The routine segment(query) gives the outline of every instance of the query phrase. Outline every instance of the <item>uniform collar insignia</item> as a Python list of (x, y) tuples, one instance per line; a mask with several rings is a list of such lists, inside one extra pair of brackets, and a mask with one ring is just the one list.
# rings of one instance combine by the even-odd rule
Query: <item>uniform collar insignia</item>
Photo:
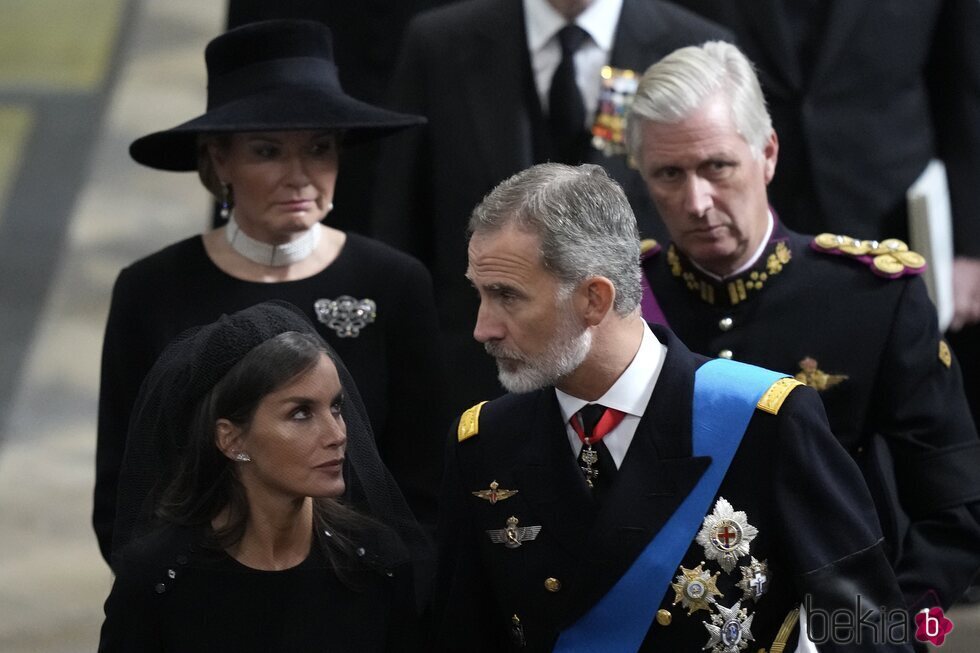
[(722, 497), (719, 497), (712, 512), (704, 518), (702, 527), (695, 540), (704, 548), (705, 556), (710, 560), (716, 560), (726, 573), (731, 573), (739, 558), (749, 554), (751, 541), (757, 536), (758, 530), (748, 523), (746, 513), (742, 511), (735, 511), (729, 502)]
[(716, 601), (715, 597), (725, 597), (717, 588), (717, 577), (720, 572), (716, 572), (713, 576), (707, 571), (702, 569), (704, 561), (693, 569), (687, 569), (680, 565), (680, 573), (676, 578), (676, 582), (671, 584), (676, 594), (673, 604), (681, 603), (683, 607), (687, 609), (689, 615), (698, 610), (709, 610)]
[(750, 641), (755, 639), (750, 630), (754, 615), (748, 615), (746, 609), (742, 608), (739, 600), (730, 608), (718, 605), (718, 614), (713, 615), (710, 623), (703, 623), (711, 638), (702, 650), (709, 650), (713, 653), (738, 653), (748, 647)]
[(318, 320), (337, 333), (340, 338), (358, 337), (362, 329), (375, 321), (377, 314), (377, 305), (372, 299), (357, 299), (348, 295), (343, 295), (335, 299), (318, 299), (314, 304), (314, 309)]
[(487, 530), (486, 532), (492, 542), (496, 544), (504, 544), (505, 547), (511, 549), (520, 547), (525, 542), (535, 540), (542, 528), (540, 525), (526, 526), (518, 526), (519, 521), (517, 517), (512, 516), (507, 519), (505, 528), (499, 529)]
[(489, 489), (476, 491), (471, 492), (473, 495), (481, 499), (489, 501), (491, 505), (495, 504), (499, 501), (506, 500), (520, 491), (500, 488), (495, 480), (490, 483)]
[(848, 379), (848, 375), (833, 374), (829, 374), (819, 369), (817, 361), (809, 356), (799, 361), (801, 371), (796, 374), (794, 378), (804, 384), (813, 388), (819, 392), (822, 392)]
[(706, 303), (719, 306), (734, 306), (761, 292), (771, 278), (779, 274), (792, 258), (786, 235), (777, 235), (778, 229), (774, 229), (772, 237), (763, 253), (752, 267), (737, 275), (723, 280), (718, 280), (706, 274), (693, 264), (688, 257), (679, 251), (673, 243), (668, 248), (667, 261), (672, 275), (682, 282), (690, 291)]

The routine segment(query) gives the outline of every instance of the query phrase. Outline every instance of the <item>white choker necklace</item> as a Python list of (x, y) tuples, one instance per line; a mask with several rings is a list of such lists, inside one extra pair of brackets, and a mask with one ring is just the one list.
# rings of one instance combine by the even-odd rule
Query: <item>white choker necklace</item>
[(242, 231), (232, 213), (229, 217), (226, 229), (226, 234), (228, 242), (233, 249), (246, 258), (256, 263), (271, 267), (282, 267), (300, 262), (310, 256), (318, 244), (321, 238), (322, 226), (319, 222), (315, 224), (298, 238), (280, 245), (274, 245), (255, 240)]

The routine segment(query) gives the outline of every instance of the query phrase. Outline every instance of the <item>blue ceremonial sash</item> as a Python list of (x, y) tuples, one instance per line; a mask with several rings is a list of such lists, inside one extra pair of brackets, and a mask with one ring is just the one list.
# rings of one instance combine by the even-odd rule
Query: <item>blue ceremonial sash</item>
[(701, 366), (695, 373), (692, 426), (693, 456), (711, 456), (711, 462), (699, 481), (671, 517), (617, 582), (588, 612), (560, 634), (554, 652), (620, 653), (635, 652), (640, 648), (664, 594), (672, 579), (728, 469), (759, 400), (773, 383), (786, 375), (750, 365), (723, 359), (715, 359)]

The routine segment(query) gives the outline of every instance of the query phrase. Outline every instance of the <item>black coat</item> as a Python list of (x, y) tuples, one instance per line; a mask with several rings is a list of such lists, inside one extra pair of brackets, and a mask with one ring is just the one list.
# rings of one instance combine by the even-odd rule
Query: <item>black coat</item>
[(349, 653), (416, 651), (419, 629), (414, 607), (411, 570), (407, 565), (377, 570), (364, 568), (355, 591), (340, 581), (315, 542), (307, 560), (290, 569), (278, 571), (255, 570), (242, 565), (224, 552), (204, 548), (201, 528), (169, 527), (133, 542), (118, 558), (117, 574), (105, 607), (106, 618), (101, 631), (99, 653), (188, 653), (222, 651), (266, 653), (291, 653), (322, 651)]
[[(449, 445), (441, 506), (443, 510), (437, 632), (442, 650), (510, 650), (515, 644), (510, 638), (513, 616), (520, 618), (527, 650), (550, 651), (560, 630), (570, 625), (603, 596), (681, 503), (711, 460), (692, 456), (691, 412), (694, 372), (706, 359), (691, 353), (668, 329), (653, 328), (668, 350), (656, 387), (601, 511), (597, 508), (570, 448), (553, 388), (520, 395), (510, 394), (482, 406), (478, 434), (457, 443), (455, 430)], [(755, 603), (743, 601), (753, 615), (751, 651), (770, 646), (784, 618), (810, 594), (813, 604), (828, 609), (853, 605), (856, 591), (872, 604), (904, 609), (898, 586), (882, 550), (873, 505), (857, 468), (829, 433), (816, 392), (800, 386), (791, 392), (777, 415), (755, 411), (740, 446), (713, 502), (722, 496), (759, 531), (749, 553), (769, 566), (769, 591)], [(651, 624), (642, 651), (699, 651), (708, 641), (704, 610), (690, 615), (677, 604), (672, 587), (649, 588), (671, 616), (669, 625)], [(485, 531), (502, 528), (512, 514), (525, 526), (541, 525), (538, 537), (513, 550), (492, 542)], [(737, 566), (731, 574), (720, 572), (717, 583), (723, 606), (731, 607), (743, 594), (735, 585), (743, 577)], [(471, 495), (493, 482), (519, 493), (494, 504)], [(703, 547), (693, 541), (680, 565), (690, 570), (707, 559)], [(866, 638), (864, 648), (854, 645), (823, 650), (872, 650)], [(710, 561), (703, 569), (721, 572), (718, 564)], [(738, 564), (750, 564), (747, 555)]]
[[(119, 479), (131, 413), (143, 379), (168, 343), (188, 328), (212, 322), (221, 316), (273, 298), (288, 301), (303, 310), (352, 373), (370, 418), (380, 453), (420, 521), (435, 523), (435, 501), (441, 468), (442, 431), (453, 415), (440, 404), (421, 412), (416, 409), (442, 388), (443, 366), (430, 277), (420, 262), (381, 243), (351, 233), (337, 259), (322, 272), (305, 279), (276, 283), (261, 283), (238, 280), (219, 270), (206, 254), (201, 237), (194, 237), (170, 246), (123, 269), (115, 284), (103, 344), (93, 519), (93, 524), (104, 559), (110, 560)], [(319, 299), (334, 299), (343, 295), (375, 300), (378, 317), (355, 337), (342, 337), (318, 318), (313, 303)]]
[[(393, 136), (383, 144), (373, 215), (373, 235), (418, 257), (432, 272), (441, 324), (446, 341), (447, 360), (453, 361), (455, 371), (450, 396), (452, 408), (461, 410), (473, 402), (502, 394), (492, 361), (471, 337), (477, 310), (476, 296), (466, 280), (466, 225), (473, 208), (495, 185), (511, 175), (547, 159), (547, 148), (542, 142), (542, 112), (532, 78), (521, 0), (469, 0), (421, 14), (409, 24), (392, 82), (392, 108), (427, 116), (429, 125)], [(728, 32), (684, 10), (656, 0), (625, 0), (614, 40), (610, 65), (640, 71), (677, 47), (728, 37)], [(602, 165), (624, 186), (638, 216), (641, 231), (655, 234), (660, 228), (640, 175), (628, 167), (624, 156), (608, 157), (593, 150), (588, 161)]]
[(797, 43), (801, 36), (784, 16), (786, 1), (675, 0), (679, 4), (732, 29), (742, 49), (756, 65), (780, 144), (780, 170), (770, 186), (770, 196), (789, 226), (806, 233), (835, 232), (866, 238), (906, 234), (904, 194), (932, 157), (945, 161), (950, 184), (956, 253), (980, 258), (980, 216), (976, 204), (976, 187), (980, 172), (980, 14), (977, 0), (829, 0), (825, 26), (816, 28), (812, 59), (801, 56)]
[[(859, 463), (875, 498), (889, 553), (909, 605), (920, 603), (928, 590), (935, 590), (944, 607), (958, 599), (980, 565), (980, 442), (965, 400), (957, 362), (941, 340), (934, 308), (919, 276), (883, 279), (855, 258), (818, 252), (810, 246), (811, 239), (776, 225), (767, 250), (753, 268), (723, 283), (713, 282), (670, 246), (644, 260), (643, 271), (672, 330), (693, 350), (714, 357), (726, 350), (736, 360), (799, 376), (809, 357), (819, 373), (832, 375), (820, 394), (833, 433)], [(941, 350), (950, 355), (944, 363)]]

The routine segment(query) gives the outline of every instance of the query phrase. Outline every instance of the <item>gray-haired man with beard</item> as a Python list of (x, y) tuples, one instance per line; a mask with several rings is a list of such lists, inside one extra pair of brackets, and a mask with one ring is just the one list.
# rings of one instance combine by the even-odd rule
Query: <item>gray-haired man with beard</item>
[(667, 329), (648, 326), (640, 317), (639, 241), (635, 220), (622, 189), (599, 167), (540, 164), (509, 178), (492, 191), (471, 215), (468, 276), (481, 298), (475, 336), (495, 359), (508, 395), (465, 411), (452, 433), (442, 494), (441, 563), (435, 620), (437, 647), (442, 650), (673, 651), (702, 649), (723, 653), (796, 643), (798, 605), (805, 602), (813, 614), (843, 609), (865, 619), (837, 632), (822, 650), (906, 650), (907, 633), (887, 623), (905, 617), (897, 582), (882, 553), (874, 509), (858, 470), (830, 433), (816, 393), (788, 378), (756, 367), (693, 355)]

